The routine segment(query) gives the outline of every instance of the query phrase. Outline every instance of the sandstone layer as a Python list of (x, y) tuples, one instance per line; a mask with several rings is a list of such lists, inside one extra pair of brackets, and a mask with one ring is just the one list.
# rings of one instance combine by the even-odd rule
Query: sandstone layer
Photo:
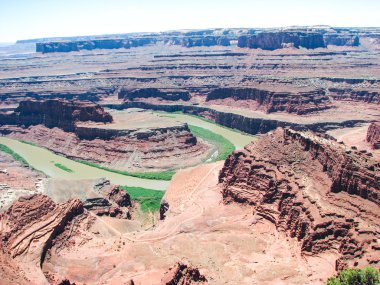
[(163, 100), (172, 101), (180, 101), (178, 100), (189, 101), (190, 99), (190, 95), (188, 91), (179, 89), (167, 89), (147, 88), (142, 89), (131, 89), (133, 90), (122, 89), (118, 94), (118, 98), (120, 99), (133, 101), (137, 99), (152, 98), (159, 98)]
[(35, 284), (49, 284), (39, 267), (41, 266), (48, 250), (53, 246), (53, 242), (56, 237), (64, 231), (65, 227), (79, 215), (83, 213), (83, 204), (78, 200), (72, 200), (57, 206), (51, 199), (46, 196), (40, 195), (34, 195), (21, 198), (16, 202), (4, 213), (0, 215), (0, 232), (2, 247), (4, 251), (15, 263), (22, 264), (22, 268), (19, 272), (19, 276)]
[[(224, 99), (231, 99), (238, 102), (237, 104), (248, 104), (249, 107), (254, 108), (255, 104), (264, 109), (268, 113), (281, 111), (291, 113), (295, 113), (300, 115), (321, 110), (327, 109), (332, 107), (329, 99), (323, 90), (314, 90), (307, 92), (292, 93), (280, 92), (273, 92), (266, 90), (251, 88), (221, 88), (211, 91), (207, 96), (206, 101), (221, 101), (222, 105)], [(253, 104), (249, 104), (249, 102), (253, 102)], [(228, 102), (223, 104), (228, 105)]]
[(325, 47), (325, 44), (323, 39), (323, 35), (319, 33), (307, 32), (287, 32), (278, 31), (274, 32), (263, 32), (249, 36), (243, 36), (238, 39), (238, 47), (245, 47), (257, 49), (258, 48), (265, 50), (274, 50), (286, 47), (293, 47), (297, 48), (302, 47), (310, 49)]
[(57, 127), (65, 131), (71, 132), (75, 130), (75, 123), (78, 121), (89, 121), (107, 123), (113, 122), (112, 116), (108, 113), (104, 112), (104, 109), (98, 105), (90, 102), (78, 102), (55, 99), (43, 101), (29, 100), (20, 102), (19, 106), (15, 109), (14, 113), (8, 114), (0, 114), (1, 121), (1, 125), (22, 125), (27, 127), (34, 125), (43, 125), (49, 128)]
[(368, 127), (367, 136), (367, 142), (369, 142), (372, 148), (375, 149), (380, 149), (380, 123), (373, 123)]
[(337, 270), (355, 266), (362, 267), (366, 265), (378, 266), (380, 254), (377, 242), (379, 223), (379, 200), (380, 182), (379, 163), (372, 158), (371, 154), (351, 149), (328, 138), (324, 138), (311, 133), (298, 132), (287, 129), (279, 129), (272, 134), (265, 136), (260, 140), (249, 145), (244, 150), (235, 152), (227, 159), (218, 179), (223, 185), (223, 194), (225, 202), (237, 202), (252, 205), (255, 215), (261, 216), (273, 223), (279, 231), (284, 231), (291, 237), (299, 241), (300, 247), (304, 254), (317, 254), (338, 251), (340, 255), (335, 261)]
[(137, 47), (155, 43), (155, 39), (149, 38), (136, 38), (132, 39), (105, 39), (82, 41), (69, 41), (41, 43), (36, 43), (36, 51), (44, 53), (61, 52), (68, 52), (84, 50), (105, 49), (115, 49), (124, 48), (128, 49), (132, 47)]

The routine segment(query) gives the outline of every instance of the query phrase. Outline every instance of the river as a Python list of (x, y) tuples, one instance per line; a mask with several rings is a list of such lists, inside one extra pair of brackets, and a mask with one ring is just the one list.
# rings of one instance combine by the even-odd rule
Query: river
[[(0, 137), (0, 143), (5, 145), (23, 157), (32, 167), (45, 173), (52, 178), (56, 178), (72, 180), (89, 179), (95, 179), (103, 177), (108, 179), (114, 184), (141, 187), (164, 191), (171, 181), (154, 180), (131, 177), (88, 166), (56, 154), (44, 148), (27, 144), (5, 137)], [(158, 112), (159, 115), (174, 119), (178, 121), (186, 123), (207, 129), (224, 137), (233, 143), (236, 149), (241, 149), (256, 137), (244, 134), (238, 131), (217, 125), (198, 118), (193, 116), (183, 114)], [(60, 163), (74, 172), (68, 172), (61, 169), (53, 164)]]

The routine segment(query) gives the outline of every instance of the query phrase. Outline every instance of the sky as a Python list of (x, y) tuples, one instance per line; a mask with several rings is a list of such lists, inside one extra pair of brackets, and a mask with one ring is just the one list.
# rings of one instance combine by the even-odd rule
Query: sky
[(179, 29), (275, 27), (297, 25), (326, 25), (344, 27), (380, 27), (380, 0), (215, 0), (0, 0), (0, 42), (13, 42), (17, 40), (48, 37), (94, 35), (136, 32), (155, 32)]

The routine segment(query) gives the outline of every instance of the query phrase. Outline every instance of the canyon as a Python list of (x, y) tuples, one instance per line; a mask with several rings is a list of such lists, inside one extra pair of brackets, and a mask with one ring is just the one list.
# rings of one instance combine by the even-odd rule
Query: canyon
[(55, 99), (43, 101), (21, 101), (19, 107), (12, 112), (0, 113), (1, 121), (0, 132), (11, 138), (15, 138), (37, 144), (55, 152), (73, 158), (97, 163), (115, 169), (133, 171), (151, 170), (156, 171), (161, 168), (165, 170), (198, 163), (207, 158), (211, 149), (207, 142), (200, 142), (191, 134), (187, 124), (181, 124), (163, 119), (158, 120), (157, 116), (142, 112), (115, 112), (113, 117), (100, 106), (90, 102), (77, 102)]
[(135, 33), (95, 36), (61, 37), (23, 40), (0, 51), (0, 284), (153, 284), (157, 285), (172, 284), (326, 284), (327, 279), (348, 268), (380, 267), (380, 224), (380, 28), (343, 28), (324, 26), (302, 27), (183, 30), (154, 33)]

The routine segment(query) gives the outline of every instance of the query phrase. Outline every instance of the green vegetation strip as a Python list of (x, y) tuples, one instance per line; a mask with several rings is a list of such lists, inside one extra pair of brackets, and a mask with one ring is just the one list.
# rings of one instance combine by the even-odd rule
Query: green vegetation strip
[(54, 167), (55, 165), (58, 169), (59, 168), (64, 171), (71, 173), (75, 172), (71, 169), (62, 164), (58, 163), (54, 163)]
[(366, 267), (362, 269), (346, 269), (340, 272), (338, 276), (336, 277), (329, 278), (326, 284), (329, 285), (375, 285), (380, 284), (380, 277), (379, 272), (377, 269), (370, 267)]
[(34, 143), (28, 141), (22, 140), (20, 140), (20, 142), (26, 144), (38, 147), (38, 145)]
[(14, 160), (18, 161), (24, 165), (25, 166), (29, 166), (29, 163), (22, 157), (11, 149), (6, 146), (7, 145), (0, 144), (0, 151), (1, 151), (8, 154), (12, 156)]
[(107, 168), (94, 163), (81, 160), (76, 160), (77, 162), (93, 167), (107, 171), (123, 175), (135, 177), (144, 179), (159, 180), (163, 180), (170, 181), (175, 173), (175, 171), (152, 172), (140, 172), (142, 173), (134, 172), (130, 172), (113, 169)]
[(121, 186), (121, 188), (128, 192), (131, 197), (132, 200), (137, 201), (140, 205), (142, 211), (145, 212), (155, 212), (159, 210), (161, 200), (164, 195), (164, 192), (140, 187), (135, 187)]
[(209, 130), (199, 127), (193, 125), (189, 125), (189, 128), (192, 133), (197, 137), (199, 137), (217, 146), (218, 150), (218, 156), (212, 159), (212, 161), (214, 161), (225, 160), (228, 156), (232, 152), (235, 150), (235, 146), (228, 140), (224, 137)]

